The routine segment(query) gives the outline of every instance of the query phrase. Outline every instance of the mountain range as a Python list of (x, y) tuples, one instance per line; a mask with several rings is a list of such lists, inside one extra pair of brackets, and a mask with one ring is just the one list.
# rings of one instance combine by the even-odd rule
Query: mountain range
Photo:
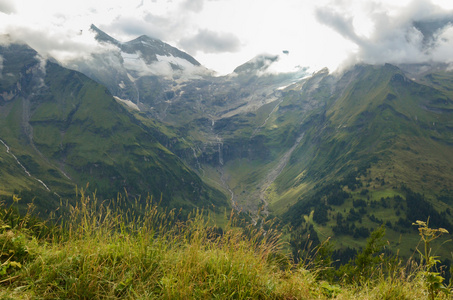
[[(282, 58), (277, 55), (261, 55), (237, 67), (231, 75), (217, 76), (189, 55), (159, 40), (144, 36), (125, 43), (118, 41), (93, 25), (91, 29), (105, 50), (64, 65), (52, 59), (45, 59), (27, 45), (13, 42), (0, 44), (2, 63), (0, 82), (0, 180), (0, 191), (4, 196), (31, 190), (40, 196), (34, 201), (44, 209), (56, 209), (60, 198), (71, 198), (76, 186), (89, 186), (105, 199), (126, 192), (132, 199), (152, 195), (167, 206), (189, 210), (196, 207), (226, 207), (248, 212), (257, 224), (269, 215), (277, 217), (292, 230), (288, 237), (295, 252), (303, 247), (300, 243), (308, 234), (315, 242), (334, 235), (340, 249), (361, 247), (372, 230), (382, 224), (386, 225), (391, 245), (410, 253), (401, 240), (402, 232), (407, 239), (417, 239), (418, 232), (412, 228), (412, 222), (429, 218), (432, 225), (453, 230), (453, 217), (450, 210), (453, 200), (453, 71), (447, 64), (379, 65), (354, 65), (344, 71), (331, 73), (326, 68), (310, 74), (304, 67), (293, 73), (272, 73), (267, 69)], [(445, 255), (452, 247), (445, 246), (440, 251)]]

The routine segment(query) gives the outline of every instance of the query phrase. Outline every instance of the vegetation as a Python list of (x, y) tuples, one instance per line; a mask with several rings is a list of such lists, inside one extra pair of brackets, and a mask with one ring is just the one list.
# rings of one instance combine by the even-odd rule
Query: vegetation
[[(10, 47), (0, 46), (0, 51), (4, 60), (3, 71), (9, 75), (0, 79), (0, 95), (11, 95), (6, 98), (0, 96), (0, 140), (0, 177), (3, 183), (0, 187), (0, 195), (10, 194), (15, 190), (44, 190), (66, 200), (71, 197), (77, 184), (91, 183), (91, 188), (97, 191), (100, 198), (108, 199), (125, 190), (131, 195), (145, 197), (149, 193), (158, 199), (162, 193), (168, 207), (185, 207), (190, 211), (195, 207), (207, 206), (212, 204), (218, 206), (228, 206), (227, 199), (223, 193), (207, 184), (177, 156), (161, 144), (157, 139), (166, 140), (167, 145), (173, 139), (175, 134), (164, 126), (150, 121), (142, 123), (113, 98), (106, 88), (78, 72), (64, 68), (56, 63), (47, 61), (44, 69), (34, 50), (25, 45), (14, 45)], [(52, 196), (52, 201), (35, 202), (41, 212), (49, 208), (56, 209)], [(197, 199), (198, 203), (191, 203), (192, 199)]]
[(381, 227), (372, 233), (365, 248), (348, 263), (338, 268), (332, 266), (332, 251), (328, 241), (311, 250), (307, 248), (301, 255), (299, 262), (295, 263), (293, 256), (289, 254), (278, 230), (274, 229), (271, 222), (266, 222), (259, 226), (248, 225), (234, 213), (224, 216), (228, 221), (223, 229), (217, 227), (204, 211), (196, 211), (184, 221), (179, 220), (177, 211), (163, 209), (149, 198), (145, 206), (124, 210), (120, 209), (124, 200), (120, 196), (116, 201), (97, 203), (95, 195), (88, 196), (81, 189), (78, 203), (73, 206), (69, 205), (62, 207), (66, 212), (63, 217), (42, 222), (32, 216), (32, 204), (25, 215), (21, 216), (14, 210), (21, 198), (14, 196), (14, 203), (8, 207), (3, 205), (0, 210), (0, 298), (5, 299), (203, 299), (209, 298), (236, 299), (419, 299), (427, 297), (446, 298), (451, 288), (443, 283), (443, 274), (434, 270), (435, 266), (429, 243), (441, 233), (447, 233), (445, 229), (430, 229), (426, 223), (418, 222), (423, 240), (428, 250), (419, 264), (412, 260), (405, 264), (397, 257), (392, 257), (385, 253), (384, 242), (385, 227)]
[[(35, 51), (23, 44), (1, 48), (4, 75), (0, 83), (0, 180), (0, 199), (8, 204), (2, 209), (0, 282), (5, 288), (4, 295), (25, 298), (204, 298), (208, 297), (229, 298), (403, 298), (438, 297), (451, 289), (445, 285), (450, 274), (435, 270), (453, 252), (453, 246), (441, 244), (438, 234), (453, 231), (452, 196), (453, 169), (452, 132), (453, 125), (452, 72), (436, 72), (414, 80), (395, 66), (356, 66), (337, 77), (324, 70), (283, 89), (284, 77), (240, 74), (236, 77), (201, 79), (181, 84), (148, 77), (135, 81), (137, 89), (125, 91), (132, 101), (140, 91), (140, 111), (130, 111), (117, 102), (105, 88), (81, 74), (49, 61), (43, 66)], [(219, 210), (231, 207), (230, 198), (235, 208), (256, 212), (258, 227), (236, 223), (235, 218), (219, 219)], [(96, 191), (101, 203), (83, 194), (79, 203), (70, 202), (62, 206), (60, 199), (71, 199), (75, 185), (91, 182), (90, 191)], [(40, 213), (48, 217), (51, 210), (59, 210), (44, 224), (27, 213), (21, 218), (14, 211), (26, 212), (32, 199)], [(283, 221), (282, 238), (261, 220), (270, 212)], [(209, 207), (221, 229), (202, 212), (191, 213), (196, 207)], [(164, 199), (158, 206), (142, 201), (149, 191), (150, 197)], [(112, 203), (103, 201), (124, 191), (130, 195)], [(420, 234), (425, 248), (418, 259), (416, 245)], [(430, 247), (440, 248), (435, 257)], [(114, 73), (102, 71), (111, 80)], [(125, 202), (138, 198), (136, 204)]]

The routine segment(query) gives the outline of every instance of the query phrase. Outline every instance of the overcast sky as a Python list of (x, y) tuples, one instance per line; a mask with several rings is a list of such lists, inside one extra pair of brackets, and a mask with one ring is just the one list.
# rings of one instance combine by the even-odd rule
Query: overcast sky
[(396, 1), (336, 0), (153, 0), (80, 0), (74, 1), (52, 0), (0, 0), (0, 33), (6, 33), (24, 40), (43, 55), (51, 55), (63, 61), (99, 50), (88, 29), (91, 23), (121, 41), (127, 41), (144, 34), (160, 39), (190, 54), (205, 66), (222, 74), (230, 73), (234, 68), (259, 54), (280, 54), (279, 72), (292, 70), (297, 66), (310, 67), (314, 70), (324, 67), (334, 70), (346, 63), (362, 62), (371, 63), (382, 63), (438, 61), (453, 62), (453, 0), (400, 0)]

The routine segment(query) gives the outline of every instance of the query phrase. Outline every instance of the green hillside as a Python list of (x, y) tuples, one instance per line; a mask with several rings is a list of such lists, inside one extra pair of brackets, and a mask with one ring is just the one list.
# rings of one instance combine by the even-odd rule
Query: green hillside
[[(152, 76), (137, 77), (133, 82), (140, 100), (134, 110), (113, 99), (114, 87), (123, 85), (110, 75), (105, 78), (111, 91), (80, 73), (66, 69), (54, 62), (42, 60), (35, 51), (23, 45), (12, 45), (0, 48), (3, 59), (2, 77), (0, 81), (0, 157), (1, 195), (24, 192), (37, 195), (36, 203), (45, 208), (57, 207), (60, 198), (72, 197), (76, 186), (88, 186), (102, 198), (115, 198), (118, 192), (127, 192), (131, 200), (151, 195), (168, 206), (188, 211), (195, 207), (219, 207), (230, 206), (248, 213), (256, 224), (265, 216), (275, 216), (292, 230), (284, 234), (296, 253), (301, 241), (310, 234), (315, 244), (335, 235), (337, 241), (335, 247), (343, 252), (363, 247), (367, 238), (374, 229), (385, 223), (392, 246), (408, 257), (414, 249), (410, 246), (418, 237), (413, 222), (430, 218), (433, 226), (453, 230), (453, 217), (451, 213), (453, 183), (453, 72), (438, 68), (415, 74), (392, 65), (357, 65), (342, 73), (330, 74), (326, 69), (306, 77), (305, 71), (295, 74), (262, 74), (252, 69), (222, 77), (202, 76), (192, 79), (171, 80)], [(445, 245), (439, 251), (446, 258), (453, 246)], [(99, 54), (97, 61), (108, 58)]]
[[(414, 249), (406, 246), (417, 239), (417, 231), (410, 225), (417, 220), (436, 219), (434, 226), (452, 228), (453, 221), (449, 207), (452, 203), (453, 161), (453, 148), (451, 84), (453, 72), (432, 73), (416, 80), (395, 66), (387, 64), (382, 66), (359, 65), (342, 74), (330, 74), (325, 70), (267, 96), (275, 100), (247, 110), (224, 114), (213, 122), (200, 118), (178, 127), (176, 123), (187, 119), (176, 120), (172, 125), (185, 137), (184, 142), (176, 143), (190, 155), (177, 152), (193, 167), (231, 194), (236, 207), (257, 216), (270, 214), (295, 228), (297, 233), (307, 235), (312, 224), (319, 241), (332, 236), (337, 237), (336, 248), (361, 248), (371, 231), (382, 224), (386, 224), (391, 241), (408, 257)], [(229, 92), (226, 85), (223, 93), (229, 95), (225, 103), (236, 103), (242, 93), (257, 93), (256, 86), (238, 83), (242, 90), (240, 94), (236, 89)], [(453, 248), (448, 244), (440, 250), (446, 258)], [(401, 234), (406, 234), (407, 241), (400, 240)], [(248, 82), (258, 80), (250, 76)], [(270, 82), (271, 76), (264, 79)]]
[[(227, 205), (225, 196), (207, 185), (176, 156), (156, 140), (151, 129), (138, 121), (121, 105), (117, 103), (106, 89), (80, 73), (66, 69), (48, 61), (44, 68), (36, 53), (25, 46), (13, 46), (1, 48), (1, 53), (4, 58), (3, 72), (8, 81), (2, 81), (0, 93), (11, 95), (10, 99), (3, 98), (0, 104), (0, 125), (2, 129), (0, 137), (10, 149), (10, 153), (6, 153), (6, 146), (1, 152), (2, 163), (8, 168), (2, 168), (2, 183), (0, 190), (5, 194), (24, 189), (42, 189), (62, 197), (69, 197), (74, 194), (75, 185), (84, 186), (89, 183), (90, 189), (97, 192), (102, 198), (115, 197), (118, 192), (127, 192), (132, 199), (152, 195), (158, 199), (162, 198), (167, 205), (191, 209), (196, 206)], [(17, 162), (13, 161), (12, 155), (16, 156)]]
[[(442, 89), (412, 81), (399, 69), (391, 65), (379, 66), (356, 66), (339, 80), (349, 83), (328, 97), (319, 99), (325, 103), (322, 108), (313, 112), (309, 121), (303, 124), (304, 138), (291, 157), (291, 163), (274, 183), (270, 207), (285, 220), (296, 226), (314, 225), (320, 239), (335, 235), (340, 237), (339, 247), (359, 247), (370, 231), (382, 223), (386, 224), (395, 244), (401, 243), (402, 250), (406, 256), (412, 251), (397, 237), (409, 231), (414, 237), (417, 233), (410, 225), (418, 219), (425, 220), (429, 217), (439, 226), (451, 229), (453, 219), (450, 211), (453, 176), (453, 137), (452, 124), (453, 102)], [(451, 244), (441, 249), (445, 256), (452, 250)], [(300, 101), (306, 100), (306, 95), (300, 93)], [(294, 196), (298, 197), (294, 204)]]

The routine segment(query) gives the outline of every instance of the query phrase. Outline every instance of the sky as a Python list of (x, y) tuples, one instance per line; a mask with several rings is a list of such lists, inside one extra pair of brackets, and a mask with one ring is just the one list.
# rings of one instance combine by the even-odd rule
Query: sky
[(273, 72), (294, 71), (304, 66), (316, 70), (327, 67), (332, 71), (360, 62), (373, 64), (390, 63), (442, 62), (453, 63), (453, 0), (315, 0), (127, 0), (80, 0), (74, 1), (52, 0), (0, 0), (0, 34), (9, 34), (14, 39), (23, 40), (44, 56), (51, 56), (64, 63), (103, 49), (95, 41), (89, 28), (92, 23), (118, 40), (125, 42), (142, 35), (146, 35), (157, 38), (190, 54), (202, 64), (220, 75), (230, 73), (238, 66), (260, 54), (279, 55), (280, 59)]

